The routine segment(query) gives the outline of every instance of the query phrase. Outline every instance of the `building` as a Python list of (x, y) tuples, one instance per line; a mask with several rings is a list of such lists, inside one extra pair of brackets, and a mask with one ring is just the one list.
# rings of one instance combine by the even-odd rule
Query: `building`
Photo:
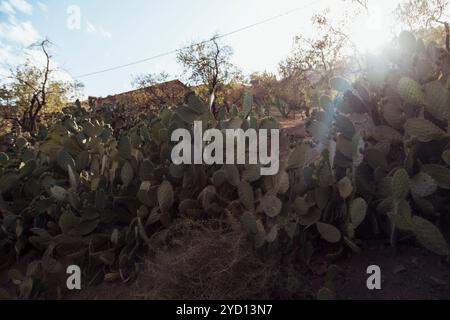
[(89, 104), (94, 111), (99, 111), (106, 107), (112, 107), (117, 106), (134, 109), (134, 111), (157, 110), (164, 108), (177, 106), (183, 104), (185, 95), (192, 90), (180, 81), (177, 80), (170, 81), (122, 93), (101, 98), (89, 97)]

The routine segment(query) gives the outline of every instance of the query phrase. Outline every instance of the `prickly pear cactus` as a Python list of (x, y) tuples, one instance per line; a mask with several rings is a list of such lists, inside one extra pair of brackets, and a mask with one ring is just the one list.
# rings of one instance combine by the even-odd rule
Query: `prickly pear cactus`
[[(215, 118), (200, 98), (190, 92), (183, 105), (156, 113), (131, 113), (118, 105), (92, 114), (78, 108), (68, 110), (67, 115), (36, 138), (15, 136), (11, 152), (0, 154), (0, 267), (6, 260), (19, 258), (31, 250), (39, 253), (41, 258), (28, 265), (26, 272), (12, 269), (8, 273), (20, 298), (36, 298), (45, 288), (43, 279), (61, 270), (65, 264), (79, 264), (91, 284), (107, 281), (128, 281), (136, 275), (139, 252), (152, 247), (152, 235), (180, 218), (227, 221), (227, 225), (244, 233), (257, 251), (263, 254), (299, 254), (308, 264), (317, 241), (330, 242), (337, 251), (328, 257), (335, 260), (346, 251), (360, 252), (359, 242), (372, 234), (386, 234), (394, 245), (406, 234), (436, 254), (449, 255), (449, 248), (441, 229), (449, 221), (450, 157), (449, 129), (450, 101), (448, 62), (449, 54), (437, 55), (438, 48), (431, 44), (427, 47), (410, 33), (401, 33), (398, 46), (389, 56), (392, 60), (383, 68), (373, 68), (373, 61), (368, 60), (365, 72), (353, 83), (341, 77), (332, 78), (307, 124), (308, 138), (291, 144), (282, 132), (280, 170), (275, 176), (260, 176), (260, 165), (177, 165), (171, 162), (171, 152), (174, 145), (170, 138), (175, 129), (185, 128), (193, 134), (193, 121), (201, 121), (203, 128), (214, 128), (223, 132), (228, 129), (276, 129), (279, 125), (273, 117), (261, 117), (258, 110), (254, 110), (251, 96), (245, 95), (242, 109), (220, 110)], [(319, 292), (320, 297), (330, 297), (326, 288)]]
[[(351, 86), (344, 78), (334, 78), (329, 82), (335, 98), (331, 100), (325, 96), (319, 100), (329, 108), (322, 108), (308, 124), (308, 129), (314, 141), (328, 142), (327, 153), (322, 155), (322, 162), (332, 158), (330, 171), (320, 171), (312, 175), (316, 195), (321, 193), (322, 180), (330, 181), (329, 190), (334, 189), (339, 196), (333, 203), (333, 214), (328, 213), (326, 204), (318, 218), (340, 227), (344, 243), (355, 251), (356, 246), (351, 240), (364, 232), (387, 233), (395, 246), (399, 233), (411, 234), (422, 245), (437, 254), (446, 255), (450, 253), (449, 248), (438, 226), (448, 220), (449, 216), (447, 191), (449, 187), (447, 153), (449, 146), (449, 132), (450, 92), (447, 87), (449, 79), (448, 74), (441, 61), (437, 61), (432, 53), (437, 49), (431, 44), (427, 49), (414, 45), (418, 42), (412, 34), (402, 33), (397, 51), (392, 54), (391, 69), (386, 69), (374, 82), (369, 63), (367, 75), (360, 78)], [(310, 169), (302, 174), (304, 180), (309, 176)], [(323, 179), (326, 173), (331, 174), (332, 179)], [(329, 130), (331, 117), (334, 128)], [(323, 233), (324, 227), (319, 227), (319, 233)], [(334, 142), (329, 144), (330, 136)]]

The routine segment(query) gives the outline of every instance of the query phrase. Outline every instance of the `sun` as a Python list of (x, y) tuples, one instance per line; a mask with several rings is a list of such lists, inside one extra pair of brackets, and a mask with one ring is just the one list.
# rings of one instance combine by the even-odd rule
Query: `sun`
[(357, 20), (353, 23), (350, 37), (355, 44), (358, 50), (364, 53), (379, 53), (383, 47), (388, 43), (392, 36), (392, 27), (394, 24), (394, 19), (391, 8), (390, 8), (384, 4), (372, 4), (365, 13), (361, 14)]

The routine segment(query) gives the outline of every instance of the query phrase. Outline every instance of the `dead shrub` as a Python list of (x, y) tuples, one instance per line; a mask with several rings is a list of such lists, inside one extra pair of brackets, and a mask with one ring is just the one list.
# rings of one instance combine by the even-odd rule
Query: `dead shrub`
[(147, 262), (137, 284), (137, 296), (147, 299), (205, 299), (209, 300), (218, 299), (269, 299), (271, 295), (271, 289), (275, 287), (278, 271), (274, 260), (265, 261), (255, 253), (242, 231), (232, 229), (224, 230), (223, 225), (217, 221), (199, 222), (188, 220), (179, 220), (169, 228), (154, 235), (151, 239), (154, 254)]

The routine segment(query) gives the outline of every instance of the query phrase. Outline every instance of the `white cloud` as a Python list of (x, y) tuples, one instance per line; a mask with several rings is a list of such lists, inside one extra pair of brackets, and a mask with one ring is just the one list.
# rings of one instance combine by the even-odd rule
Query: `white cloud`
[(15, 51), (11, 46), (6, 45), (2, 43), (0, 43), (0, 61), (2, 61), (2, 64), (7, 65), (16, 65), (22, 62), (24, 60), (20, 57), (20, 53), (16, 52)]
[(49, 12), (48, 11), (48, 9), (47, 5), (39, 1), (38, 0), (37, 4), (41, 11), (45, 13)]
[(12, 16), (16, 14), (16, 12), (20, 12), (25, 14), (30, 15), (33, 13), (33, 6), (25, 0), (5, 0), (0, 3), (0, 11)]
[(40, 37), (38, 31), (35, 29), (30, 21), (19, 22), (14, 18), (10, 17), (9, 22), (0, 23), (0, 39), (6, 40), (8, 41), (27, 46), (37, 41)]
[(9, 0), (12, 6), (18, 10), (18, 11), (31, 15), (33, 11), (33, 8), (31, 4), (30, 4), (25, 0)]
[(23, 57), (20, 57), (21, 53), (16, 51), (11, 47), (1, 42), (0, 43), (0, 85), (9, 81), (9, 76), (11, 75), (10, 70), (24, 62)]
[(0, 2), (0, 12), (2, 12), (10, 16), (14, 15), (15, 13), (15, 11), (12, 5), (7, 1), (4, 1)]
[[(0, 81), (9, 75), (10, 75), (10, 70), (23, 64), (28, 61), (30, 64), (39, 68), (44, 68), (46, 64), (46, 57), (39, 47), (35, 47), (24, 49), (19, 49), (0, 42)], [(73, 82), (74, 80), (70, 73), (62, 68), (54, 59), (50, 59), (50, 69), (53, 70), (52, 75), (52, 79), (59, 81)]]
[[(44, 67), (46, 63), (46, 55), (37, 47), (28, 47), (32, 44), (37, 42), (41, 37), (39, 33), (34, 27), (31, 21), (21, 21), (16, 16), (17, 12), (29, 15), (33, 14), (33, 6), (29, 4), (26, 0), (0, 0), (0, 12), (7, 15), (8, 19), (0, 21), (0, 80), (9, 74), (9, 70), (23, 64), (27, 61), (31, 64), (38, 67)], [(59, 67), (55, 60), (50, 59), (50, 68), (54, 70), (53, 77), (55, 80), (68, 81), (74, 81), (70, 74)], [(36, 2), (42, 12), (47, 13), (48, 9), (46, 5), (40, 2)]]
[(45, 4), (39, 1), (38, 0), (37, 5), (39, 8), (45, 19), (47, 20), (49, 19), (48, 10), (48, 6)]
[(7, 78), (9, 75), (9, 70), (8, 70), (0, 65), (0, 84), (1, 84), (7, 81), (9, 79)]

